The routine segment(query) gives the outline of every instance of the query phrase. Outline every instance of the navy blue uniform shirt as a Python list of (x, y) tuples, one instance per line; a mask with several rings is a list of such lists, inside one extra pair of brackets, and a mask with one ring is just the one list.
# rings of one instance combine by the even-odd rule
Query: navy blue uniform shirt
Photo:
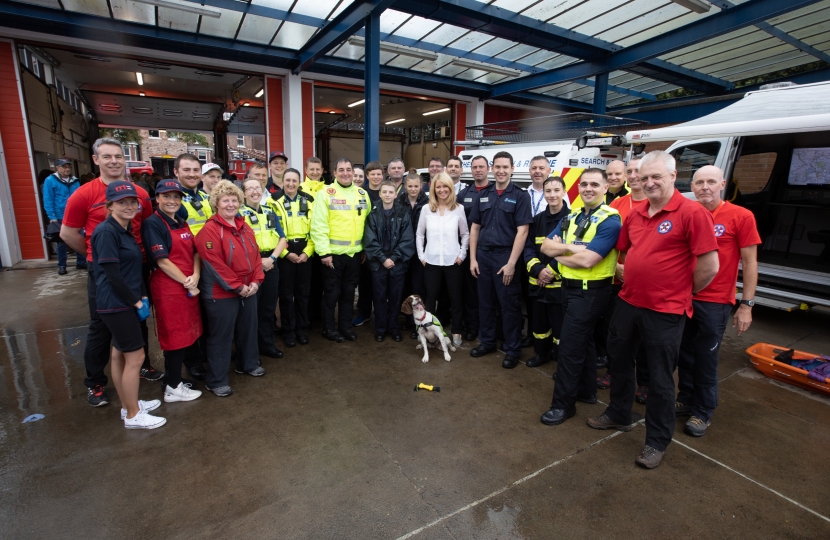
[[(463, 205), (467, 221), (468, 229), (470, 229), (472, 222), (470, 218), (472, 210), (477, 203), (480, 193), (474, 184), (471, 184), (460, 191), (457, 197), (457, 202)], [(490, 182), (487, 187), (493, 184)]]
[(527, 192), (510, 182), (500, 196), (497, 192), (495, 182), (480, 192), (477, 202), (473, 207), (469, 217), (470, 221), (480, 225), (478, 240), (478, 247), (507, 248), (512, 247), (516, 236), (518, 227), (532, 223), (533, 219), (530, 198)]
[(130, 225), (125, 229), (110, 215), (106, 220), (96, 227), (91, 238), (93, 257), (94, 272), (96, 283), (96, 304), (98, 313), (110, 313), (133, 310), (135, 305), (129, 304), (116, 293), (109, 284), (106, 274), (101, 264), (117, 263), (123, 280), (137, 298), (141, 298), (142, 276), (142, 252), (131, 232)]
[(187, 222), (176, 213), (176, 220), (172, 220), (166, 215), (160, 211), (156, 211), (142, 223), (141, 233), (143, 243), (149, 259), (153, 268), (157, 266), (156, 261), (163, 258), (169, 258), (169, 252), (172, 246), (172, 240), (169, 229), (165, 226), (165, 221), (173, 231), (184, 227)]

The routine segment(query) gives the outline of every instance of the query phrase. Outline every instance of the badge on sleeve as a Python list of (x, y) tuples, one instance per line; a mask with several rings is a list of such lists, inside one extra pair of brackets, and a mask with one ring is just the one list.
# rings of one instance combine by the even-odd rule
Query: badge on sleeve
[(360, 195), (365, 195), (366, 193), (365, 191), (359, 188), (357, 189), (359, 190), (357, 190)]
[(329, 195), (333, 195), (336, 193), (336, 189), (334, 188), (328, 188), (327, 187), (326, 192)]
[(205, 243), (207, 249), (212, 249), (213, 247), (212, 243), (213, 242), (209, 241)]
[(658, 233), (663, 234), (665, 234), (672, 230), (673, 225), (671, 221), (667, 220), (662, 222), (658, 225)]

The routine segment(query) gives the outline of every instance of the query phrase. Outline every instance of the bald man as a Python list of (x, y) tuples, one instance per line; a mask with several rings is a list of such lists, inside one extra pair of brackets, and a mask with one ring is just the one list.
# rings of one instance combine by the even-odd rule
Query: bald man
[(614, 199), (629, 194), (625, 186), (626, 180), (626, 166), (624, 162), (619, 160), (612, 160), (606, 168), (606, 172), (608, 179), (608, 190), (605, 197), (605, 204), (610, 204)]
[(748, 330), (752, 321), (751, 315), (758, 278), (757, 247), (761, 242), (754, 215), (748, 210), (721, 199), (726, 183), (722, 170), (714, 166), (704, 166), (695, 172), (691, 185), (692, 191), (700, 204), (710, 212), (714, 220), (714, 231), (718, 246), (719, 271), (710, 284), (692, 296), (693, 316), (686, 320), (682, 339), (678, 366), (679, 390), (675, 406), (676, 416), (691, 415), (683, 430), (688, 434), (699, 438), (705, 434), (718, 403), (718, 352), (736, 297), (735, 292), (739, 262), (743, 267), (743, 295), (733, 319), (733, 327), (738, 335)]

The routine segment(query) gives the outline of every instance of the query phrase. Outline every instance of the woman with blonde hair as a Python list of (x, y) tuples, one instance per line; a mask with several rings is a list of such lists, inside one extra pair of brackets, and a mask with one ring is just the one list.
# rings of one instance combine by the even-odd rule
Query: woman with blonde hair
[(436, 301), (441, 289), (442, 282), (446, 282), (449, 294), (452, 317), (453, 344), (459, 347), (462, 343), (461, 333), (462, 329), (463, 303), (462, 291), (463, 279), (461, 264), (466, 256), (469, 239), (469, 233), (464, 207), (456, 202), (454, 185), (450, 176), (443, 172), (433, 176), (429, 197), (429, 204), (423, 207), (417, 224), (416, 245), (418, 258), (425, 267), (426, 309), (435, 314)]

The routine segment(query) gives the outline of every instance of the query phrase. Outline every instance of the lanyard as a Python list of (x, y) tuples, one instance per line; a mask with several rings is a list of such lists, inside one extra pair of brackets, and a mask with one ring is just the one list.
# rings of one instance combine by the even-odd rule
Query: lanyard
[(720, 211), (724, 205), (724, 200), (723, 202), (722, 200), (717, 209), (715, 209), (712, 213), (713, 220), (715, 219), (717, 215)]
[(538, 201), (534, 201), (534, 196), (535, 190), (531, 189), (527, 190), (530, 192), (531, 198), (533, 215), (535, 216), (538, 212), (541, 203), (544, 199), (544, 193), (541, 194)]

